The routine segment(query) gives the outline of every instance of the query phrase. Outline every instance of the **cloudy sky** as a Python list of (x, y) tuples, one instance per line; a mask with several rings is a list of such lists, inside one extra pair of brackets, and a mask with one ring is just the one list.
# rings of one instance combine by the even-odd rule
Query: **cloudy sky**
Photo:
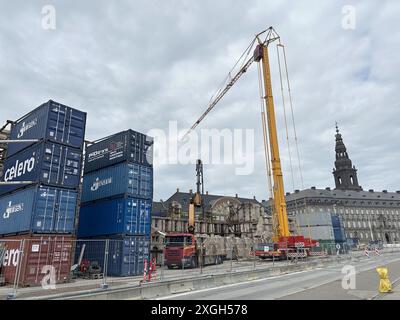
[[(286, 48), (305, 188), (315, 186), (323, 188), (334, 185), (333, 176), (335, 120), (339, 126), (349, 153), (358, 170), (360, 184), (366, 189), (400, 190), (399, 168), (400, 150), (399, 80), (400, 2), (396, 1), (181, 1), (176, 0), (142, 1), (10, 1), (0, 0), (0, 122), (18, 118), (40, 104), (51, 99), (88, 112), (87, 139), (92, 140), (129, 128), (146, 133), (153, 129), (168, 131), (169, 121), (176, 121), (180, 130), (189, 127), (203, 112), (211, 96), (257, 32), (274, 25)], [(254, 64), (197, 129), (254, 129), (254, 171), (247, 175), (236, 175), (236, 165), (208, 164), (204, 167), (206, 190), (212, 193), (266, 199), (268, 195), (263, 151), (257, 71)], [(194, 165), (160, 164), (155, 167), (155, 200), (168, 198), (178, 187), (182, 190), (195, 189)], [(270, 54), (283, 169), (287, 191), (293, 190), (286, 142), (275, 49)], [(46, 29), (51, 23), (44, 6), (49, 4), (55, 8), (55, 29)], [(294, 188), (301, 188), (299, 173), (295, 167)], [(296, 154), (291, 134), (292, 155)]]

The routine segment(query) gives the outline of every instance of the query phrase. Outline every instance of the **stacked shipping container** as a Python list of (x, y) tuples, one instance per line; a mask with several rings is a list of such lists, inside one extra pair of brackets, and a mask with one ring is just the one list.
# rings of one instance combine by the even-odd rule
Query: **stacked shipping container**
[[(96, 246), (94, 239), (109, 239), (112, 253), (112, 260), (108, 259), (108, 275), (123, 276), (141, 274), (143, 270), (144, 259), (148, 259), (149, 255), (152, 199), (153, 193), (153, 170), (152, 166), (153, 148), (153, 139), (143, 134), (131, 130), (127, 130), (105, 138), (87, 147), (85, 155), (84, 173), (82, 193), (82, 204), (79, 215), (78, 237), (85, 240), (86, 247)], [(88, 250), (88, 259), (103, 262), (104, 250), (93, 250)], [(77, 254), (81, 251), (77, 247)]]
[(324, 211), (316, 211), (310, 212), (300, 213), (296, 215), (296, 220), (298, 228), (298, 232), (305, 237), (309, 237), (313, 239), (318, 241), (321, 247), (331, 253), (335, 252), (335, 240), (333, 231), (331, 213)]
[(21, 283), (25, 285), (40, 284), (43, 277), (38, 275), (46, 264), (54, 267), (53, 274), (59, 274), (57, 280), (63, 280), (69, 273), (75, 230), (74, 226), (78, 203), (78, 194), (83, 153), (83, 146), (87, 114), (51, 100), (43, 104), (12, 124), (10, 135), (10, 140), (37, 140), (32, 142), (9, 143), (1, 181), (10, 183), (17, 182), (28, 182), (0, 186), (0, 230), (1, 242), (5, 244), (7, 249), (3, 264), (6, 282), (12, 282), (17, 269)]
[(343, 225), (339, 216), (337, 215), (332, 214), (332, 224), (334, 235), (335, 241), (336, 243), (341, 245), (341, 247), (344, 247), (347, 243), (345, 235), (345, 233)]

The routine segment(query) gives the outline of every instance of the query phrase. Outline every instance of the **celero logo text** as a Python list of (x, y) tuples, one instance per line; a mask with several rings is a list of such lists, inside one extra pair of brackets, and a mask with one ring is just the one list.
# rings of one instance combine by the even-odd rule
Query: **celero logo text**
[(19, 249), (8, 249), (10, 250), (6, 250), (4, 254), (3, 263), (2, 263), (4, 267), (10, 266), (17, 267), (20, 257), (20, 253), (21, 253)]
[(4, 176), (4, 180), (5, 182), (10, 181), (32, 171), (34, 169), (35, 165), (35, 153), (33, 153), (32, 157), (23, 161), (16, 160), (15, 165), (10, 168), (8, 168), (5, 172)]

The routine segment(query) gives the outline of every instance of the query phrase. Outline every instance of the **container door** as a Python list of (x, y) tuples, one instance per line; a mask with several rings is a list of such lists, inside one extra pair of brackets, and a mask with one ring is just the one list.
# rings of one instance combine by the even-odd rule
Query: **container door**
[(86, 114), (78, 110), (73, 109), (69, 109), (67, 118), (66, 127), (67, 132), (66, 137), (66, 143), (74, 147), (81, 148), (83, 147), (83, 143), (84, 139), (86, 122)]
[(123, 244), (123, 240), (119, 239), (114, 239), (109, 241), (109, 248), (108, 269), (107, 274), (111, 276), (122, 276), (122, 261), (123, 249), (122, 251)]
[(32, 227), (32, 231), (37, 233), (42, 232), (51, 232), (54, 230), (55, 216), (55, 212), (57, 209), (57, 203), (58, 199), (56, 189), (51, 187), (40, 187), (37, 192), (36, 201), (36, 206), (35, 211), (33, 215)]
[(124, 233), (131, 234), (135, 234), (137, 231), (137, 225), (135, 209), (136, 204), (134, 199), (129, 198), (124, 201)]
[(139, 217), (138, 216), (139, 226), (139, 233), (144, 235), (148, 235), (150, 234), (151, 222), (151, 201), (149, 200), (140, 200)]
[(77, 192), (72, 190), (60, 189), (58, 191), (58, 199), (57, 203), (58, 205), (54, 228), (54, 232), (63, 233), (73, 233), (75, 225), (75, 219), (77, 204)]
[(67, 117), (68, 119), (67, 112), (67, 106), (62, 106), (51, 102), (50, 106), (48, 122), (47, 131), (47, 137), (52, 140), (60, 143), (64, 143), (64, 139), (66, 142), (66, 135)]
[(128, 194), (134, 197), (140, 196), (139, 191), (139, 177), (140, 179), (139, 165), (135, 164), (128, 164), (127, 167), (127, 179), (128, 183), (127, 190)]
[(152, 199), (153, 195), (153, 169), (150, 167), (144, 166), (140, 166), (140, 192), (139, 190), (140, 197), (148, 199)]

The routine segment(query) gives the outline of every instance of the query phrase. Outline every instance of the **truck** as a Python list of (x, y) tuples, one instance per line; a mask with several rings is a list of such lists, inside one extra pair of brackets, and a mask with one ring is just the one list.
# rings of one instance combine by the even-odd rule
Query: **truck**
[(169, 270), (175, 267), (180, 268), (196, 268), (202, 265), (202, 266), (216, 264), (222, 264), (224, 259), (226, 258), (226, 251), (223, 244), (224, 238), (205, 235), (197, 235), (190, 233), (172, 233), (167, 235), (165, 239), (164, 261)]

